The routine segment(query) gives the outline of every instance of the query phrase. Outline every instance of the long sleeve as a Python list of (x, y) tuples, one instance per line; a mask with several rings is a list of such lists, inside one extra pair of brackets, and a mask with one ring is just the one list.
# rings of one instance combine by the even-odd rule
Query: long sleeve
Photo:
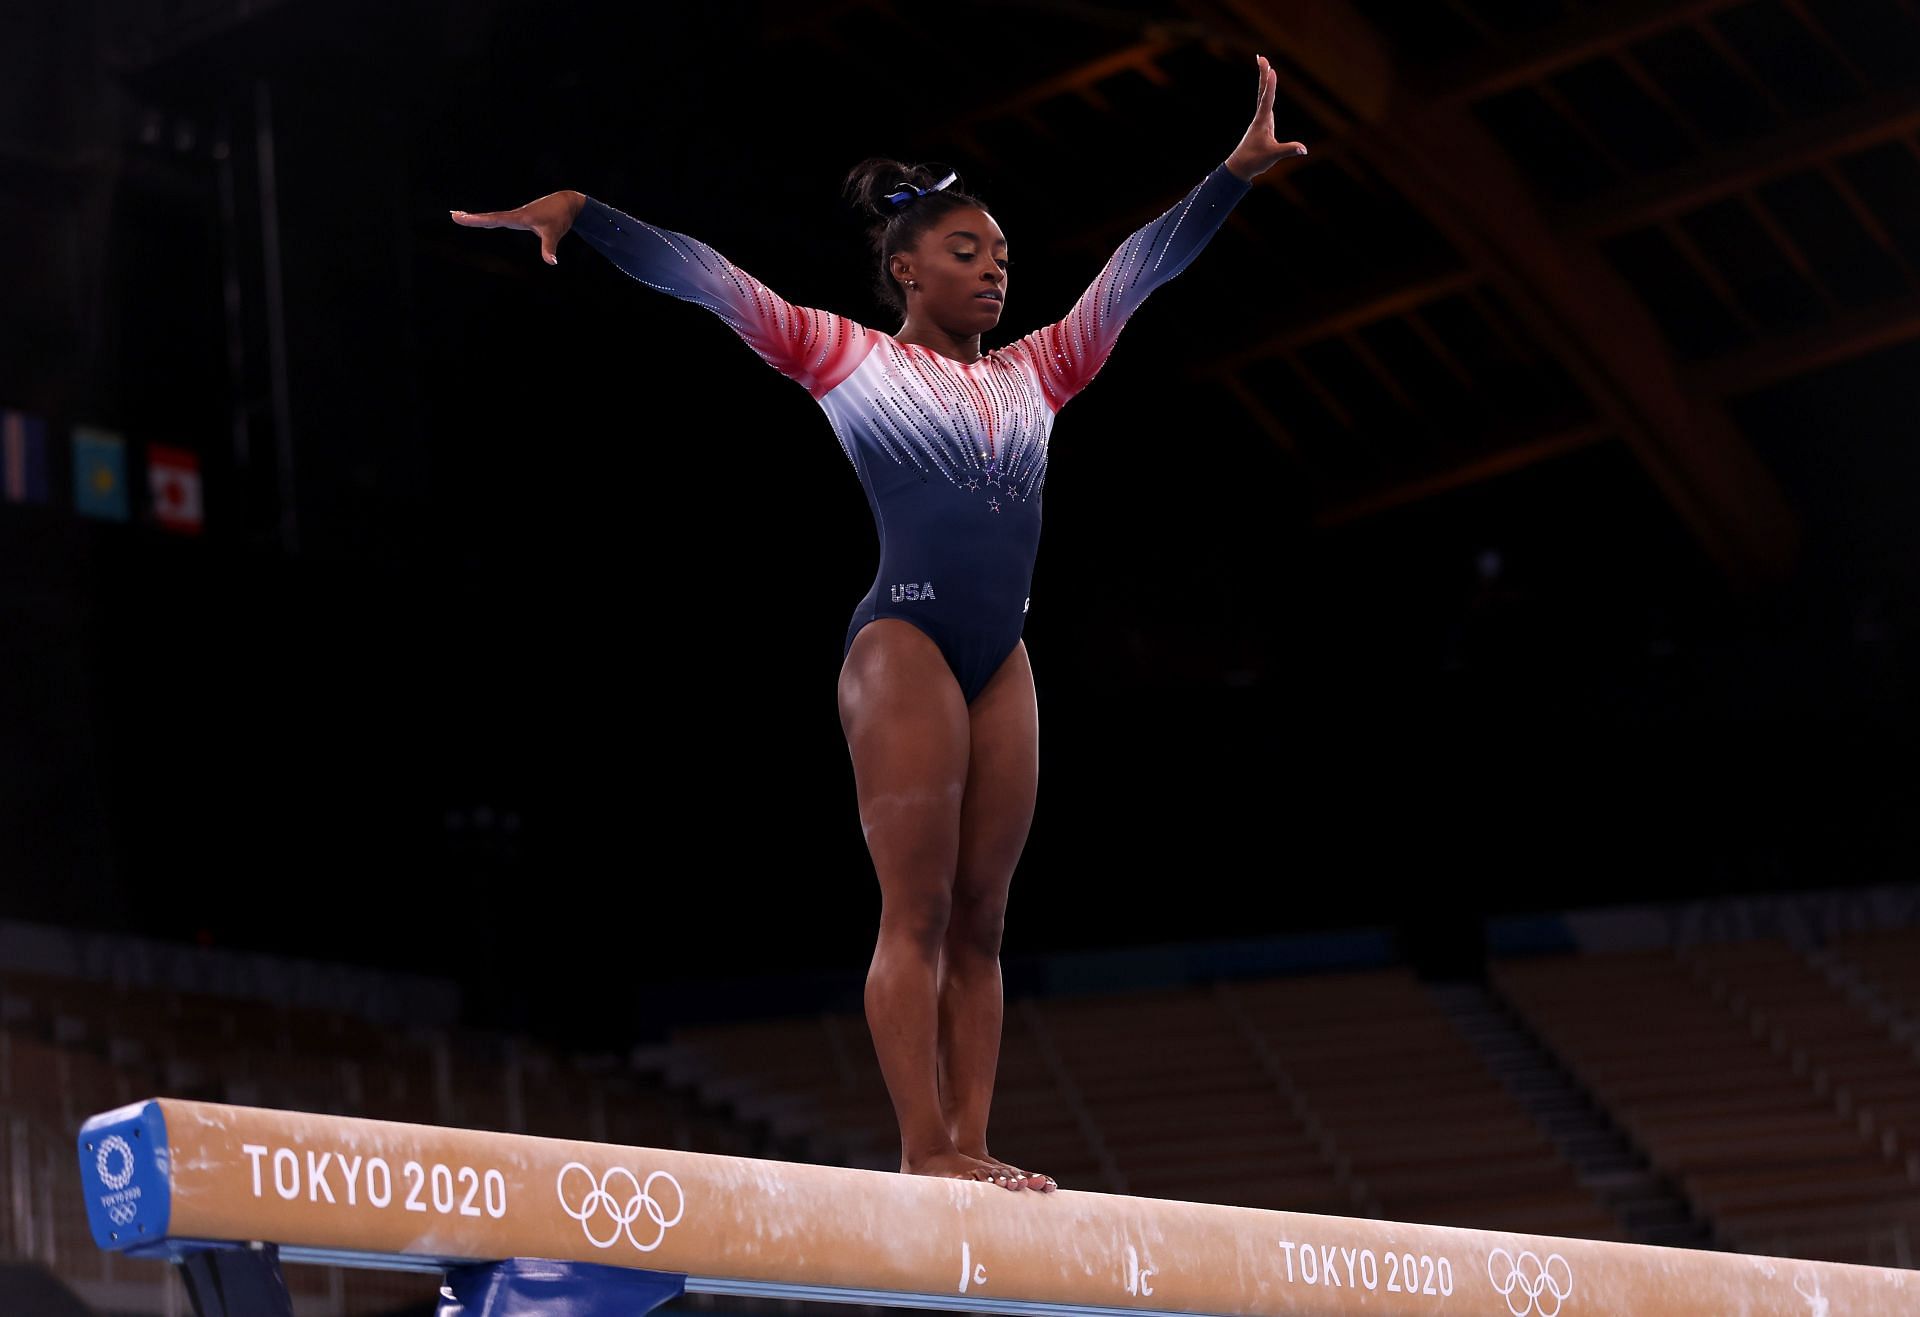
[(702, 306), (716, 314), (769, 365), (802, 385), (817, 401), (851, 374), (874, 345), (877, 333), (843, 316), (789, 303), (701, 240), (648, 224), (589, 196), (572, 230), (627, 274), (647, 286)]
[(1250, 185), (1233, 175), (1222, 163), (1165, 213), (1127, 237), (1064, 319), (1024, 336), (1015, 348), (1030, 353), (1049, 403), (1055, 411), (1087, 386), (1106, 360), (1123, 326), (1149, 293), (1182, 271), (1212, 238), (1235, 203), (1250, 190)]

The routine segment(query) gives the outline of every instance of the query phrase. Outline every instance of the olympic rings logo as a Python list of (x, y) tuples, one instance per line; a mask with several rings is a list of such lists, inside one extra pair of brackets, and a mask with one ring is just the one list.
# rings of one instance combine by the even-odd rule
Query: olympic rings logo
[[(1570, 1265), (1559, 1253), (1549, 1254), (1544, 1264), (1531, 1250), (1522, 1250), (1516, 1258), (1503, 1248), (1496, 1248), (1487, 1260), (1487, 1272), (1495, 1290), (1503, 1296), (1513, 1317), (1527, 1317), (1530, 1313), (1542, 1317), (1556, 1317), (1565, 1301), (1572, 1295), (1573, 1281)], [(1557, 1262), (1565, 1277), (1564, 1283), (1559, 1279), (1553, 1267)], [(1551, 1295), (1551, 1307), (1542, 1296)], [(1504, 1259), (1497, 1270), (1495, 1258)]]
[[(642, 1183), (635, 1174), (622, 1167), (613, 1167), (597, 1180), (589, 1168), (579, 1162), (570, 1162), (560, 1171), (556, 1185), (560, 1202), (566, 1214), (581, 1223), (588, 1241), (601, 1250), (614, 1246), (623, 1232), (637, 1250), (648, 1253), (659, 1247), (668, 1228), (678, 1223), (685, 1211), (685, 1191), (668, 1171), (651, 1172)], [(575, 1170), (586, 1176), (589, 1182), (582, 1200), (577, 1207), (568, 1198), (566, 1176)], [(677, 1206), (670, 1219), (652, 1192), (655, 1182), (663, 1180), (672, 1187)], [(634, 1235), (633, 1225), (643, 1214), (659, 1232), (651, 1242), (643, 1243)], [(613, 1228), (604, 1240), (596, 1235), (594, 1221), (604, 1211)], [(612, 1189), (616, 1177), (623, 1177), (632, 1192), (622, 1200)]]
[(109, 1209), (109, 1216), (114, 1224), (123, 1227), (131, 1223), (137, 1214), (137, 1209), (131, 1204), (117, 1204)]
[[(134, 1157), (130, 1146), (124, 1138), (118, 1135), (111, 1135), (101, 1142), (96, 1155), (96, 1172), (107, 1188), (115, 1191), (125, 1188), (132, 1180), (134, 1173)], [(110, 1159), (113, 1155), (121, 1159), (117, 1168), (110, 1168)]]

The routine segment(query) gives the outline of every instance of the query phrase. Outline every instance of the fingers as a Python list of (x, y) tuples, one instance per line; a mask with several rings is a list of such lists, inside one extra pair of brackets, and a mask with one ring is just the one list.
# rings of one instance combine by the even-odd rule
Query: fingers
[(533, 231), (539, 234), (541, 260), (550, 265), (557, 265), (556, 241), (550, 227), (525, 222), (524, 207), (510, 211), (474, 213), (450, 209), (449, 214), (455, 223), (474, 228), (506, 228)]
[[(1255, 130), (1264, 129), (1270, 136), (1273, 130), (1271, 117), (1277, 94), (1278, 73), (1264, 56), (1256, 55), (1259, 88), (1256, 101), (1255, 120)], [(1282, 156), (1303, 156), (1308, 153), (1305, 145), (1299, 141), (1277, 143)], [(1266, 124), (1260, 123), (1265, 116)]]
[(519, 227), (516, 222), (519, 210), (481, 213), (471, 213), (460, 210), (450, 210), (450, 216), (456, 223), (469, 227), (486, 228)]

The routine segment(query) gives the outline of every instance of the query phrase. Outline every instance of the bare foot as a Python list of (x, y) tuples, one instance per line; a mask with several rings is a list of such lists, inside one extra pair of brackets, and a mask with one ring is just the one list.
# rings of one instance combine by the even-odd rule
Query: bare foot
[(1058, 1188), (1057, 1183), (1049, 1176), (1039, 1173), (1025, 1171), (992, 1156), (983, 1147), (977, 1154), (967, 1154), (995, 1168), (998, 1174), (1008, 1177), (1007, 1182), (1009, 1188), (1021, 1188), (1050, 1193)]
[(1012, 1169), (991, 1160), (972, 1157), (957, 1151), (949, 1151), (930, 1155), (917, 1160), (902, 1160), (901, 1173), (973, 1180), (999, 1184), (1009, 1189), (1022, 1187), (1014, 1182)]

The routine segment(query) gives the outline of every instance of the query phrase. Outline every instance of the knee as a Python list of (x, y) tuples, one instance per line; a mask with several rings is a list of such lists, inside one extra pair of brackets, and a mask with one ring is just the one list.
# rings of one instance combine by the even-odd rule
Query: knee
[(952, 893), (942, 890), (930, 890), (909, 895), (888, 896), (883, 900), (880, 927), (881, 942), (909, 947), (931, 959), (936, 956), (948, 937), (952, 911)]
[(952, 953), (989, 959), (998, 957), (1000, 951), (1006, 909), (1004, 900), (961, 897), (955, 898), (948, 924), (946, 945)]

